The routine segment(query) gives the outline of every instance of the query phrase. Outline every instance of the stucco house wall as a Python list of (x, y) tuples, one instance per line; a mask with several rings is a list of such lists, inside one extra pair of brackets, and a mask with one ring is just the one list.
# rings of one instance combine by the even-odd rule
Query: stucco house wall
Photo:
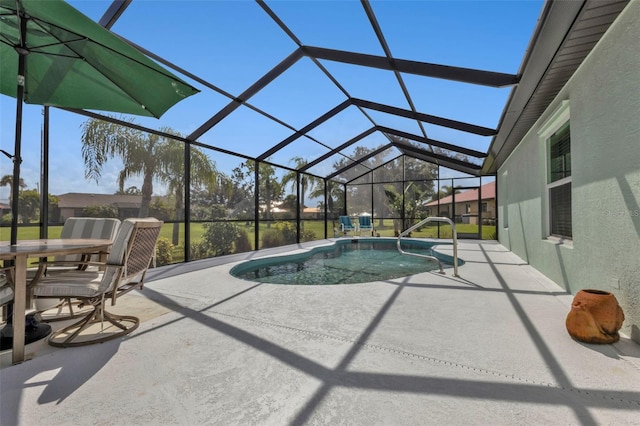
[[(640, 344), (640, 40), (640, 0), (633, 0), (624, 10), (542, 116), (498, 171), (499, 241), (517, 255), (573, 294), (584, 288), (594, 288), (614, 293), (627, 316), (621, 331)], [(561, 241), (546, 238), (547, 207), (546, 192), (546, 148), (538, 132), (563, 102), (568, 100), (570, 108), (572, 187), (572, 241)]]

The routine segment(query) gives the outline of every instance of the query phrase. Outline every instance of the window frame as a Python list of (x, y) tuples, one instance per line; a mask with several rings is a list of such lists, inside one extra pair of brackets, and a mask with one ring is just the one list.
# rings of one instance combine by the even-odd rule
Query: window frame
[[(545, 166), (544, 181), (544, 186), (545, 194), (544, 198), (546, 202), (544, 207), (546, 220), (545, 221), (545, 238), (563, 241), (566, 240), (573, 241), (573, 225), (571, 228), (572, 236), (561, 235), (552, 233), (551, 190), (567, 184), (571, 185), (570, 190), (573, 191), (572, 182), (572, 175), (550, 182), (550, 165), (551, 161), (550, 150), (550, 140), (565, 124), (569, 123), (569, 132), (571, 132), (570, 115), (570, 105), (568, 100), (564, 100), (560, 105), (541, 127), (538, 133), (544, 152), (544, 162)], [(573, 205), (571, 205), (571, 216), (573, 216)], [(570, 138), (569, 145), (571, 151), (572, 144)]]

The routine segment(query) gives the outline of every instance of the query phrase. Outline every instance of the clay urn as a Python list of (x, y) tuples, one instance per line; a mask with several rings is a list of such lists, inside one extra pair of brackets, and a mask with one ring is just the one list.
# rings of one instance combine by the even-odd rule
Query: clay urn
[(613, 294), (605, 291), (590, 289), (585, 289), (579, 291), (575, 296), (572, 303), (571, 309), (566, 319), (566, 328), (571, 337), (579, 341), (588, 343), (607, 344), (613, 343), (619, 340), (619, 331), (625, 318), (623, 311), (619, 305), (617, 300)]

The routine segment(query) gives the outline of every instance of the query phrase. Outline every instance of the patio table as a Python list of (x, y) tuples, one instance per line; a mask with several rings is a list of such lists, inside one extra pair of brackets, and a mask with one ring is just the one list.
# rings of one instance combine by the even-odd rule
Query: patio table
[(15, 272), (14, 282), (13, 335), (12, 363), (16, 364), (25, 361), (24, 347), (25, 343), (25, 336), (23, 331), (25, 327), (25, 316), (27, 305), (31, 306), (31, 296), (27, 291), (27, 259), (31, 257), (39, 258), (51, 256), (88, 253), (107, 253), (113, 241), (106, 239), (39, 239), (37, 240), (22, 240), (13, 245), (8, 242), (0, 242), (0, 260), (14, 260)]

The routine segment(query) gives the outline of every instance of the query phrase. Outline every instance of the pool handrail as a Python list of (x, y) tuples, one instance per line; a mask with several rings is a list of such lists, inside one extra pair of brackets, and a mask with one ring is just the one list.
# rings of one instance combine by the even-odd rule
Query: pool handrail
[(418, 228), (429, 222), (437, 221), (438, 222), (447, 222), (452, 226), (453, 244), (454, 272), (454, 276), (458, 277), (457, 240), (457, 233), (455, 223), (450, 219), (446, 217), (428, 217), (399, 234), (397, 241), (397, 248), (400, 253), (420, 257), (436, 260), (440, 268), (440, 273), (444, 273), (444, 271), (440, 259), (434, 256), (412, 253), (402, 250), (401, 245), (401, 238)]

